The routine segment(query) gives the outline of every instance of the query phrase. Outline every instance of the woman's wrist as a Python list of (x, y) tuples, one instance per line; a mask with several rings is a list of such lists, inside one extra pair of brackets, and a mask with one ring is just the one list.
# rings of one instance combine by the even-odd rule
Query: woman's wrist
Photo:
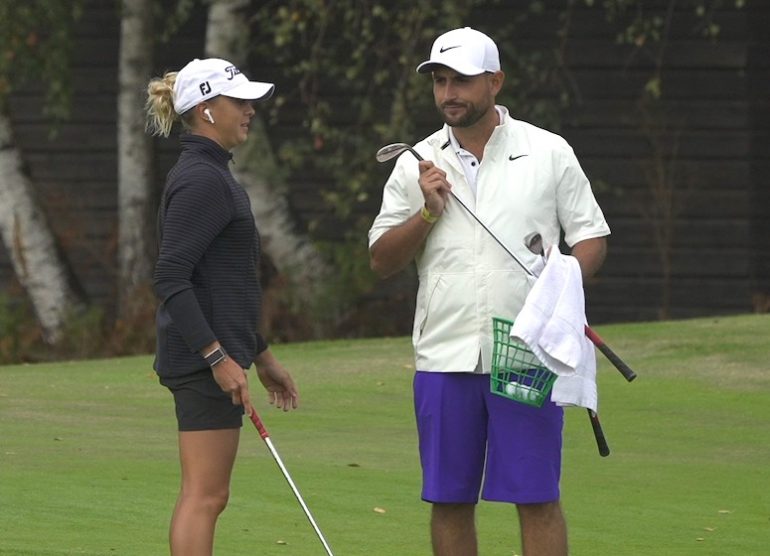
[(212, 368), (220, 363), (224, 362), (227, 358), (227, 353), (223, 346), (219, 345), (208, 351), (203, 353), (203, 356), (208, 366)]

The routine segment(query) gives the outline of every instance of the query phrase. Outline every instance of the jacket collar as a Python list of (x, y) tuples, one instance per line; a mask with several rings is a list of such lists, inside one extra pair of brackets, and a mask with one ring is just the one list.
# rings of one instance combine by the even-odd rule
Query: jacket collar
[(183, 152), (187, 152), (194, 153), (206, 156), (210, 158), (221, 166), (227, 167), (228, 162), (232, 161), (232, 153), (226, 150), (214, 141), (206, 137), (199, 135), (190, 133), (186, 133), (180, 136), (180, 141)]
[[(497, 108), (502, 112), (502, 123), (495, 128), (485, 148), (485, 152), (492, 152), (496, 150), (504, 149), (507, 157), (515, 158), (530, 154), (530, 145), (525, 133), (516, 125), (516, 121), (511, 117), (507, 108), (498, 104)], [(449, 134), (450, 130), (448, 125), (444, 124), (443, 128), (431, 141), (435, 147), (441, 150), (443, 159), (458, 171), (462, 173), (462, 167), (451, 145)]]
[(506, 107), (499, 106), (503, 113), (503, 123), (495, 128), (487, 144), (487, 148), (491, 150), (494, 149), (505, 150), (503, 154), (514, 158), (531, 154), (530, 145), (526, 134), (516, 120), (511, 117)]

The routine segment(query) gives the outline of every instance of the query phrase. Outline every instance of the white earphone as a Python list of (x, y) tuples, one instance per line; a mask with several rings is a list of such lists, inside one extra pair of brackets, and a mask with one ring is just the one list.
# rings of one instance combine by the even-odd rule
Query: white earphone
[(214, 124), (215, 122), (211, 114), (210, 109), (207, 108), (203, 110), (204, 114), (206, 114), (207, 117), (210, 122), (210, 123)]

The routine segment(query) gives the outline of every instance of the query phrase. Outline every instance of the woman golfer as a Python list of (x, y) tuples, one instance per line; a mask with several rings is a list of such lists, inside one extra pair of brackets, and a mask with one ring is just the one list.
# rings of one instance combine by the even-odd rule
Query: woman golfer
[(170, 525), (170, 544), (172, 556), (212, 555), (216, 520), (227, 504), (231, 473), (238, 446), (242, 415), (252, 413), (246, 370), (255, 362), (258, 377), (268, 392), (271, 403), (286, 411), (297, 407), (298, 393), (291, 377), (271, 353), (263, 338), (257, 333), (261, 303), (261, 292), (258, 276), (260, 241), (247, 194), (229, 172), (230, 150), (246, 140), (256, 101), (271, 97), (273, 84), (250, 81), (232, 64), (222, 59), (195, 59), (180, 70), (149, 81), (147, 103), (148, 131), (167, 137), (175, 120), (180, 118), (185, 130), (181, 137), (182, 153), (167, 177), (159, 214), (160, 251), (154, 275), (154, 287), (160, 303), (157, 313), (157, 348), (155, 367), (161, 383), (173, 393), (178, 423), (182, 485)]

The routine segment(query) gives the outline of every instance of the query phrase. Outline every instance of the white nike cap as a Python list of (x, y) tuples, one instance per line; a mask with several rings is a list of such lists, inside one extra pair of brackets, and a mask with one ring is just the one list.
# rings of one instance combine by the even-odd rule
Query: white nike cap
[(498, 48), (492, 39), (483, 33), (467, 26), (449, 31), (438, 37), (433, 44), (430, 59), (418, 65), (417, 72), (424, 73), (433, 71), (437, 65), (442, 65), (450, 68), (463, 75), (472, 76), (487, 72), (495, 72), (501, 70)]
[(183, 67), (177, 74), (173, 89), (174, 109), (178, 114), (182, 114), (199, 103), (219, 95), (246, 100), (260, 100), (269, 98), (274, 90), (274, 84), (254, 81), (250, 81), (236, 66), (226, 60), (215, 58), (200, 59), (196, 58)]

